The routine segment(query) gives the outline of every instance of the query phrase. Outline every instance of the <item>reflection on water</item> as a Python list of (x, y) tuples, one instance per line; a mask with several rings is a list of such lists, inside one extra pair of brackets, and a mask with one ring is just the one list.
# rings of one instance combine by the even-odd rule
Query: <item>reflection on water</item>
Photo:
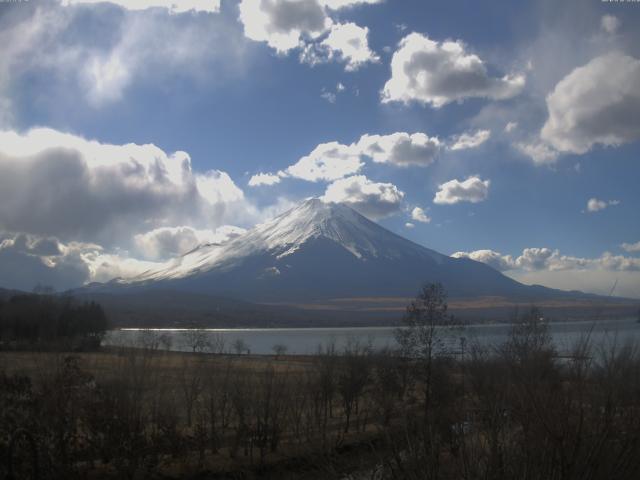
[[(218, 352), (222, 350), (233, 353), (242, 343), (245, 350), (253, 354), (273, 354), (275, 344), (285, 346), (288, 354), (312, 354), (318, 351), (319, 346), (334, 344), (338, 350), (343, 349), (349, 341), (357, 340), (361, 343), (370, 344), (375, 348), (395, 347), (394, 327), (356, 327), (352, 328), (288, 328), (266, 329), (209, 329), (201, 331), (207, 346), (203, 348)], [(560, 352), (567, 352), (582, 338), (588, 335), (594, 345), (621, 343), (640, 340), (640, 324), (634, 319), (595, 322), (559, 322), (550, 324), (550, 331), (553, 341)], [(167, 348), (178, 351), (193, 351), (194, 338), (187, 331), (179, 329), (156, 329), (150, 331), (137, 329), (122, 329), (109, 332), (105, 338), (103, 345), (120, 346), (139, 346), (151, 337), (156, 338), (162, 337), (163, 341), (158, 343), (159, 348)], [(467, 345), (496, 346), (502, 344), (506, 339), (511, 327), (500, 323), (499, 325), (476, 325), (445, 332), (448, 346), (454, 351), (460, 343), (461, 337), (465, 339)]]

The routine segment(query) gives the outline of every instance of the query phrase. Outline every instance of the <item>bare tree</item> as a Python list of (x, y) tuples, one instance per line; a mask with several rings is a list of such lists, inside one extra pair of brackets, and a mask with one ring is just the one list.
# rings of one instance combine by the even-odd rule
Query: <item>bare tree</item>
[(366, 347), (362, 347), (357, 341), (349, 340), (343, 356), (343, 362), (338, 377), (337, 383), (338, 391), (342, 399), (345, 421), (344, 432), (348, 433), (350, 426), (351, 416), (353, 412), (358, 413), (359, 401), (370, 378), (370, 349)]
[(402, 322), (404, 327), (396, 329), (395, 334), (396, 340), (400, 346), (400, 352), (402, 356), (410, 358), (417, 362), (419, 376), (424, 388), (424, 410), (427, 415), (431, 403), (432, 391), (433, 363), (437, 354), (443, 355), (447, 353), (445, 349), (445, 338), (452, 333), (450, 329), (458, 326), (453, 318), (448, 312), (447, 296), (443, 286), (438, 283), (432, 283), (424, 286), (416, 298), (407, 308)]
[(224, 353), (226, 344), (226, 340), (223, 334), (217, 332), (209, 335), (208, 351), (215, 354), (220, 354)]
[(282, 344), (275, 344), (272, 348), (277, 360), (278, 358), (286, 354), (288, 348), (286, 345)]
[(239, 338), (232, 343), (232, 347), (235, 352), (235, 353), (239, 355), (247, 352), (248, 350), (248, 345), (243, 339)]
[(204, 387), (205, 362), (201, 359), (197, 359), (195, 362), (187, 356), (182, 357), (182, 363), (178, 380), (183, 396), (187, 420), (187, 424), (190, 428), (192, 424), (194, 406), (202, 394)]
[(202, 329), (187, 329), (182, 332), (182, 336), (184, 344), (190, 348), (193, 353), (197, 353), (206, 351), (210, 346), (208, 336), (206, 331)]

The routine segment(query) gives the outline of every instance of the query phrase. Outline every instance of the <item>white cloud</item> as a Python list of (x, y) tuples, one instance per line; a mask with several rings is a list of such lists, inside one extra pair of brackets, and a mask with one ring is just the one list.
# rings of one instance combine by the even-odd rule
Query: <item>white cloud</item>
[(468, 258), (488, 265), (499, 271), (505, 271), (513, 269), (515, 263), (512, 257), (506, 254), (506, 256), (492, 250), (484, 249), (470, 252), (456, 252), (450, 256), (457, 258)]
[(405, 225), (405, 227), (409, 229), (413, 229), (415, 226), (414, 224), (410, 222), (406, 222)]
[(163, 263), (141, 260), (124, 255), (104, 252), (102, 248), (96, 248), (83, 251), (80, 256), (82, 260), (88, 268), (89, 274), (85, 282), (106, 282), (118, 278), (133, 278), (149, 270), (156, 270), (162, 266)]
[(320, 96), (327, 101), (332, 104), (335, 104), (337, 97), (335, 93), (323, 90)]
[(319, 0), (320, 4), (330, 9), (336, 10), (344, 8), (348, 8), (363, 4), (372, 4), (381, 3), (385, 0)]
[(186, 253), (203, 244), (222, 244), (239, 235), (247, 231), (243, 228), (227, 225), (213, 230), (199, 230), (188, 226), (172, 227), (162, 227), (145, 233), (136, 235), (134, 241), (138, 250), (145, 258), (153, 260), (160, 260), (172, 258)]
[(452, 256), (458, 258), (468, 258), (488, 264), (501, 271), (521, 270), (528, 271), (601, 270), (616, 271), (640, 271), (640, 258), (627, 257), (620, 255), (614, 255), (608, 252), (603, 253), (600, 257), (592, 258), (585, 258), (563, 255), (556, 249), (534, 247), (536, 248), (524, 248), (520, 256), (514, 257), (490, 250), (479, 250), (471, 252), (456, 252)]
[(538, 141), (534, 141), (530, 143), (520, 142), (513, 145), (519, 152), (533, 160), (534, 164), (539, 165), (551, 164), (555, 163), (559, 156), (559, 152), (543, 142)]
[(240, 11), (240, 20), (244, 27), (245, 37), (255, 41), (263, 41), (280, 53), (284, 53), (301, 46), (306, 38), (315, 39), (324, 33), (331, 27), (332, 21), (327, 15), (322, 5), (316, 0), (242, 0), (239, 7)]
[(453, 144), (450, 148), (452, 150), (461, 150), (475, 148), (486, 142), (490, 138), (491, 134), (491, 130), (479, 130), (474, 133), (464, 133), (458, 136)]
[(419, 207), (416, 207), (412, 210), (411, 214), (411, 218), (416, 221), (423, 223), (429, 223), (431, 222), (431, 218), (427, 215), (423, 209)]
[(128, 86), (131, 80), (131, 74), (130, 70), (124, 62), (121, 56), (115, 52), (104, 58), (94, 57), (88, 62), (83, 71), (83, 80), (86, 89), (89, 102), (95, 106), (100, 106), (104, 104), (122, 99), (124, 89)]
[(302, 158), (295, 164), (286, 169), (286, 173), (293, 177), (313, 182), (321, 181), (331, 181), (356, 173), (362, 168), (363, 164), (360, 159), (360, 155), (357, 149), (353, 145), (349, 146), (341, 144), (337, 142), (331, 142), (318, 145), (310, 154)]
[(489, 180), (482, 180), (478, 177), (473, 176), (461, 181), (455, 179), (440, 185), (439, 189), (434, 198), (434, 203), (446, 205), (455, 204), (461, 202), (465, 202), (478, 203), (484, 201), (488, 197), (490, 182)]
[(513, 121), (509, 121), (505, 126), (504, 131), (508, 133), (512, 132), (514, 130), (518, 127), (518, 123)]
[(605, 209), (610, 206), (615, 206), (621, 203), (617, 200), (612, 200), (606, 201), (595, 198), (590, 198), (587, 203), (587, 212), (591, 213), (600, 211)]
[[(191, 78), (214, 83), (236, 74), (244, 68), (245, 41), (241, 31), (220, 15), (192, 16), (186, 25), (182, 15), (169, 15), (162, 11), (137, 12), (126, 9), (121, 12), (89, 8), (65, 8), (41, 5), (32, 9), (31, 13), (0, 22), (0, 45), (6, 46), (0, 58), (0, 97), (11, 97), (10, 87), (22, 84), (20, 79), (38, 76), (48, 80), (39, 87), (40, 108), (59, 109), (84, 99), (93, 107), (99, 107), (122, 99), (128, 88), (136, 82), (162, 83), (170, 75), (178, 74)], [(95, 21), (102, 25), (101, 34), (92, 41), (85, 41), (83, 36), (88, 24)], [(187, 2), (174, 2), (178, 11), (189, 9), (192, 4)], [(147, 2), (135, 3), (122, 0), (121, 4), (145, 6)], [(211, 1), (206, 5), (215, 7), (216, 1)], [(159, 0), (158, 4), (170, 4)]]
[(135, 276), (153, 267), (157, 268), (159, 264), (135, 259), (115, 254), (106, 254), (99, 245), (76, 242), (63, 243), (52, 237), (41, 237), (25, 234), (5, 234), (0, 234), (0, 287), (31, 291), (37, 284), (50, 286), (59, 291), (77, 287), (85, 283), (96, 281), (107, 281), (116, 277)]
[(66, 6), (84, 4), (111, 3), (129, 10), (143, 10), (151, 8), (165, 8), (172, 13), (182, 13), (191, 11), (215, 13), (220, 10), (220, 0), (61, 0), (61, 5)]
[[(388, 135), (364, 135), (356, 142), (349, 145), (345, 145), (338, 142), (331, 142), (320, 144), (308, 155), (299, 159), (295, 164), (288, 167), (285, 171), (278, 174), (281, 178), (284, 175), (313, 182), (322, 181), (333, 181), (359, 172), (364, 165), (363, 158), (368, 157), (377, 163), (386, 163), (402, 167), (415, 166), (428, 166), (433, 162), (442, 145), (437, 137), (430, 137), (423, 133), (415, 133), (398, 132)], [(276, 174), (265, 174), (271, 176)]]
[(337, 57), (346, 62), (345, 70), (350, 71), (355, 71), (363, 65), (370, 62), (374, 63), (379, 61), (379, 57), (369, 48), (368, 39), (369, 28), (365, 27), (361, 27), (353, 23), (333, 24), (328, 35), (319, 45), (328, 49), (328, 60)]
[(270, 186), (280, 183), (281, 179), (280, 175), (274, 174), (264, 173), (260, 173), (252, 176), (247, 184), (252, 187), (265, 185)]
[(640, 139), (640, 91), (637, 87), (640, 83), (640, 61), (634, 58), (617, 52), (613, 52), (596, 58), (585, 65), (574, 70), (559, 82), (546, 100), (549, 116), (541, 131), (541, 138), (559, 151), (580, 154), (586, 153), (596, 144), (608, 146), (617, 146)]
[(625, 243), (621, 244), (621, 246), (625, 251), (630, 252), (640, 252), (640, 241), (639, 241), (635, 243)]
[(601, 17), (601, 28), (607, 33), (611, 34), (615, 34), (619, 28), (620, 24), (620, 20), (614, 15), (606, 14)]
[[(57, 289), (65, 289), (82, 284), (89, 276), (89, 270), (80, 257), (74, 253), (68, 252), (66, 247), (62, 245), (54, 238), (41, 238), (29, 235), (19, 234), (15, 235), (5, 234), (0, 234), (0, 286), (6, 288), (13, 288), (30, 291), (38, 284), (51, 286)], [(46, 249), (41, 247), (46, 243)]]
[[(367, 157), (376, 163), (384, 163), (400, 167), (427, 167), (435, 161), (440, 151), (448, 147), (436, 137), (430, 137), (424, 133), (395, 132), (387, 135), (375, 135), (363, 134), (358, 141), (346, 146), (338, 142), (331, 142), (320, 144), (309, 154), (287, 168), (284, 172), (259, 174), (253, 183), (264, 179), (277, 183), (276, 177), (289, 176), (314, 182), (321, 181), (333, 181), (359, 172), (364, 165), (363, 160)], [(471, 135), (458, 137), (458, 142), (462, 141), (466, 148), (471, 148), (487, 138), (487, 131), (481, 131)], [(250, 182), (254, 180), (255, 175)]]
[(358, 176), (353, 176), (337, 180), (328, 186), (321, 200), (327, 203), (343, 203), (348, 205), (368, 217), (374, 219), (383, 218), (394, 214), (399, 211), (404, 196), (404, 192), (400, 191), (396, 186), (390, 183), (381, 183), (373, 182), (364, 176), (360, 175)]
[(486, 65), (477, 55), (468, 53), (464, 44), (459, 41), (436, 42), (421, 34), (411, 33), (401, 41), (398, 50), (394, 53), (391, 64), (391, 77), (386, 83), (382, 92), (382, 102), (397, 101), (407, 103), (414, 101), (440, 108), (448, 103), (474, 97), (482, 97), (497, 100), (514, 97), (522, 91), (525, 83), (524, 75), (506, 75), (500, 78), (490, 76)]
[(415, 133), (411, 134), (404, 132), (397, 132), (389, 135), (370, 135), (366, 134), (362, 136), (357, 144), (357, 148), (362, 154), (367, 156), (377, 163), (389, 163), (394, 165), (403, 167), (414, 166), (427, 166), (433, 163), (442, 146), (442, 144), (437, 137), (430, 137), (423, 133)]
[(133, 144), (119, 145), (105, 144), (49, 129), (33, 129), (24, 134), (8, 131), (0, 131), (0, 231), (24, 232), (44, 236), (56, 236), (64, 242), (73, 241), (91, 242), (103, 245), (112, 245), (143, 231), (169, 225), (182, 225), (186, 222), (211, 228), (246, 217), (252, 208), (245, 199), (243, 193), (226, 173), (214, 170), (202, 173), (192, 171), (190, 155), (180, 151), (168, 154), (152, 144), (142, 145)]

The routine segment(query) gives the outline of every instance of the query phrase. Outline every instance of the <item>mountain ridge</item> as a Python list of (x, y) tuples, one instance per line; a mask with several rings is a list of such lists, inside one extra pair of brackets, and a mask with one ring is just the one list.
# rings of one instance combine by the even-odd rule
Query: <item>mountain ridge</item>
[[(93, 287), (100, 289), (128, 290), (167, 289), (226, 296), (259, 303), (278, 302), (296, 302), (323, 299), (357, 297), (413, 296), (424, 282), (441, 282), (452, 297), (492, 296), (530, 298), (566, 296), (570, 293), (539, 286), (523, 285), (486, 265), (469, 259), (449, 257), (398, 235), (373, 222), (346, 205), (326, 203), (318, 199), (308, 199), (292, 209), (254, 228), (222, 245), (205, 245), (168, 262), (159, 269), (151, 270), (131, 279), (121, 279)], [(572, 296), (588, 295), (571, 291)]]

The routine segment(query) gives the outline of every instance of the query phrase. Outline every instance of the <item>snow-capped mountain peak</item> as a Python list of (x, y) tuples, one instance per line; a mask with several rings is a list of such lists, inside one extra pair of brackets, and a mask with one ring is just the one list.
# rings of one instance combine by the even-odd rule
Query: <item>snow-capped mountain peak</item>
[(443, 283), (451, 294), (461, 296), (527, 294), (528, 288), (485, 265), (471, 260), (448, 257), (397, 235), (342, 204), (325, 203), (318, 199), (309, 199), (273, 219), (263, 223), (221, 245), (204, 245), (151, 271), (132, 279), (115, 282), (105, 288), (131, 288), (176, 290), (229, 296), (244, 299), (270, 302), (363, 297), (411, 296), (426, 282), (437, 281)]
[(268, 255), (277, 260), (282, 260), (301, 249), (304, 245), (315, 240), (329, 241), (362, 261), (380, 257), (390, 259), (406, 255), (408, 251), (423, 254), (428, 253), (434, 261), (440, 264), (444, 256), (413, 243), (388, 231), (346, 205), (325, 202), (316, 198), (310, 198), (288, 211), (268, 221), (258, 225), (245, 233), (222, 245), (204, 245), (180, 257), (166, 263), (161, 269), (147, 272), (129, 281), (133, 282), (182, 278), (201, 272), (217, 269), (228, 270), (247, 258), (259, 255)]

